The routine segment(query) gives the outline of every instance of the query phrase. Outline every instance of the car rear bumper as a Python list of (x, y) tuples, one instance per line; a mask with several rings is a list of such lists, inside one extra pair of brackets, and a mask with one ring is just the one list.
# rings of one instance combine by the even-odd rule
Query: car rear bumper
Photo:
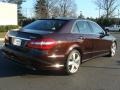
[(49, 70), (56, 69), (54, 70), (59, 69), (63, 69), (66, 59), (64, 55), (57, 55), (57, 57), (46, 55), (48, 54), (44, 54), (37, 56), (34, 55), (29, 53), (25, 53), (18, 51), (15, 50), (10, 48), (11, 47), (3, 46), (2, 51), (5, 57), (9, 58), (9, 60), (11, 60), (20, 64), (29, 67), (27, 68), (36, 69), (42, 69)]

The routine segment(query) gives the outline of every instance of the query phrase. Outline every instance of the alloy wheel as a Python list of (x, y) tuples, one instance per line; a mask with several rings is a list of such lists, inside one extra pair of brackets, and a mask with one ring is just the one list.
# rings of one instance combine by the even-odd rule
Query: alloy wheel
[(116, 43), (114, 42), (111, 47), (111, 55), (112, 57), (115, 56), (116, 52)]
[(80, 54), (77, 50), (73, 50), (69, 55), (67, 61), (67, 70), (68, 74), (73, 74), (77, 72), (79, 68), (81, 62), (81, 58)]

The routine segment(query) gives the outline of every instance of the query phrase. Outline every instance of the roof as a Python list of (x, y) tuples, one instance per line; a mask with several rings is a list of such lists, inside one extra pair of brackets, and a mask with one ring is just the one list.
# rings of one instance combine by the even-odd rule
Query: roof
[(40, 20), (86, 20), (88, 19), (84, 19), (72, 18), (47, 18), (45, 19), (37, 19)]

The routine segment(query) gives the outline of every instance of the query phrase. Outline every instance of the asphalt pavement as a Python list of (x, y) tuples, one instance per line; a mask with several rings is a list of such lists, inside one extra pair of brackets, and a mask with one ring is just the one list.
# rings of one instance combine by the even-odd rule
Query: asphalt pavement
[(116, 56), (111, 58), (109, 57), (101, 57), (94, 59), (93, 59), (82, 64), (77, 74), (68, 76), (64, 75), (59, 72), (55, 71), (42, 71), (36, 72), (25, 68), (13, 62), (12, 62), (8, 59), (4, 58), (0, 51), (0, 90), (120, 90), (120, 50), (120, 34), (112, 34), (117, 37), (118, 41), (118, 48)]
[(3, 42), (1, 40), (0, 43), (0, 49), (3, 45)]

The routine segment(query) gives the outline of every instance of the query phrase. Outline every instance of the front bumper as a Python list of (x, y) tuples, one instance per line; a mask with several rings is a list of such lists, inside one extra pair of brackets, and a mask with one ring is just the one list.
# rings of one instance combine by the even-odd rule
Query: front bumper
[(32, 51), (32, 53), (29, 52), (27, 53), (19, 51), (18, 51), (14, 49), (9, 46), (3, 46), (2, 51), (5, 56), (11, 60), (20, 64), (29, 67), (27, 68), (36, 69), (50, 70), (55, 69), (55, 70), (58, 69), (63, 69), (65, 62), (66, 59), (65, 59), (64, 55), (60, 55), (56, 57), (47, 55), (46, 53), (40, 53), (42, 54)]

